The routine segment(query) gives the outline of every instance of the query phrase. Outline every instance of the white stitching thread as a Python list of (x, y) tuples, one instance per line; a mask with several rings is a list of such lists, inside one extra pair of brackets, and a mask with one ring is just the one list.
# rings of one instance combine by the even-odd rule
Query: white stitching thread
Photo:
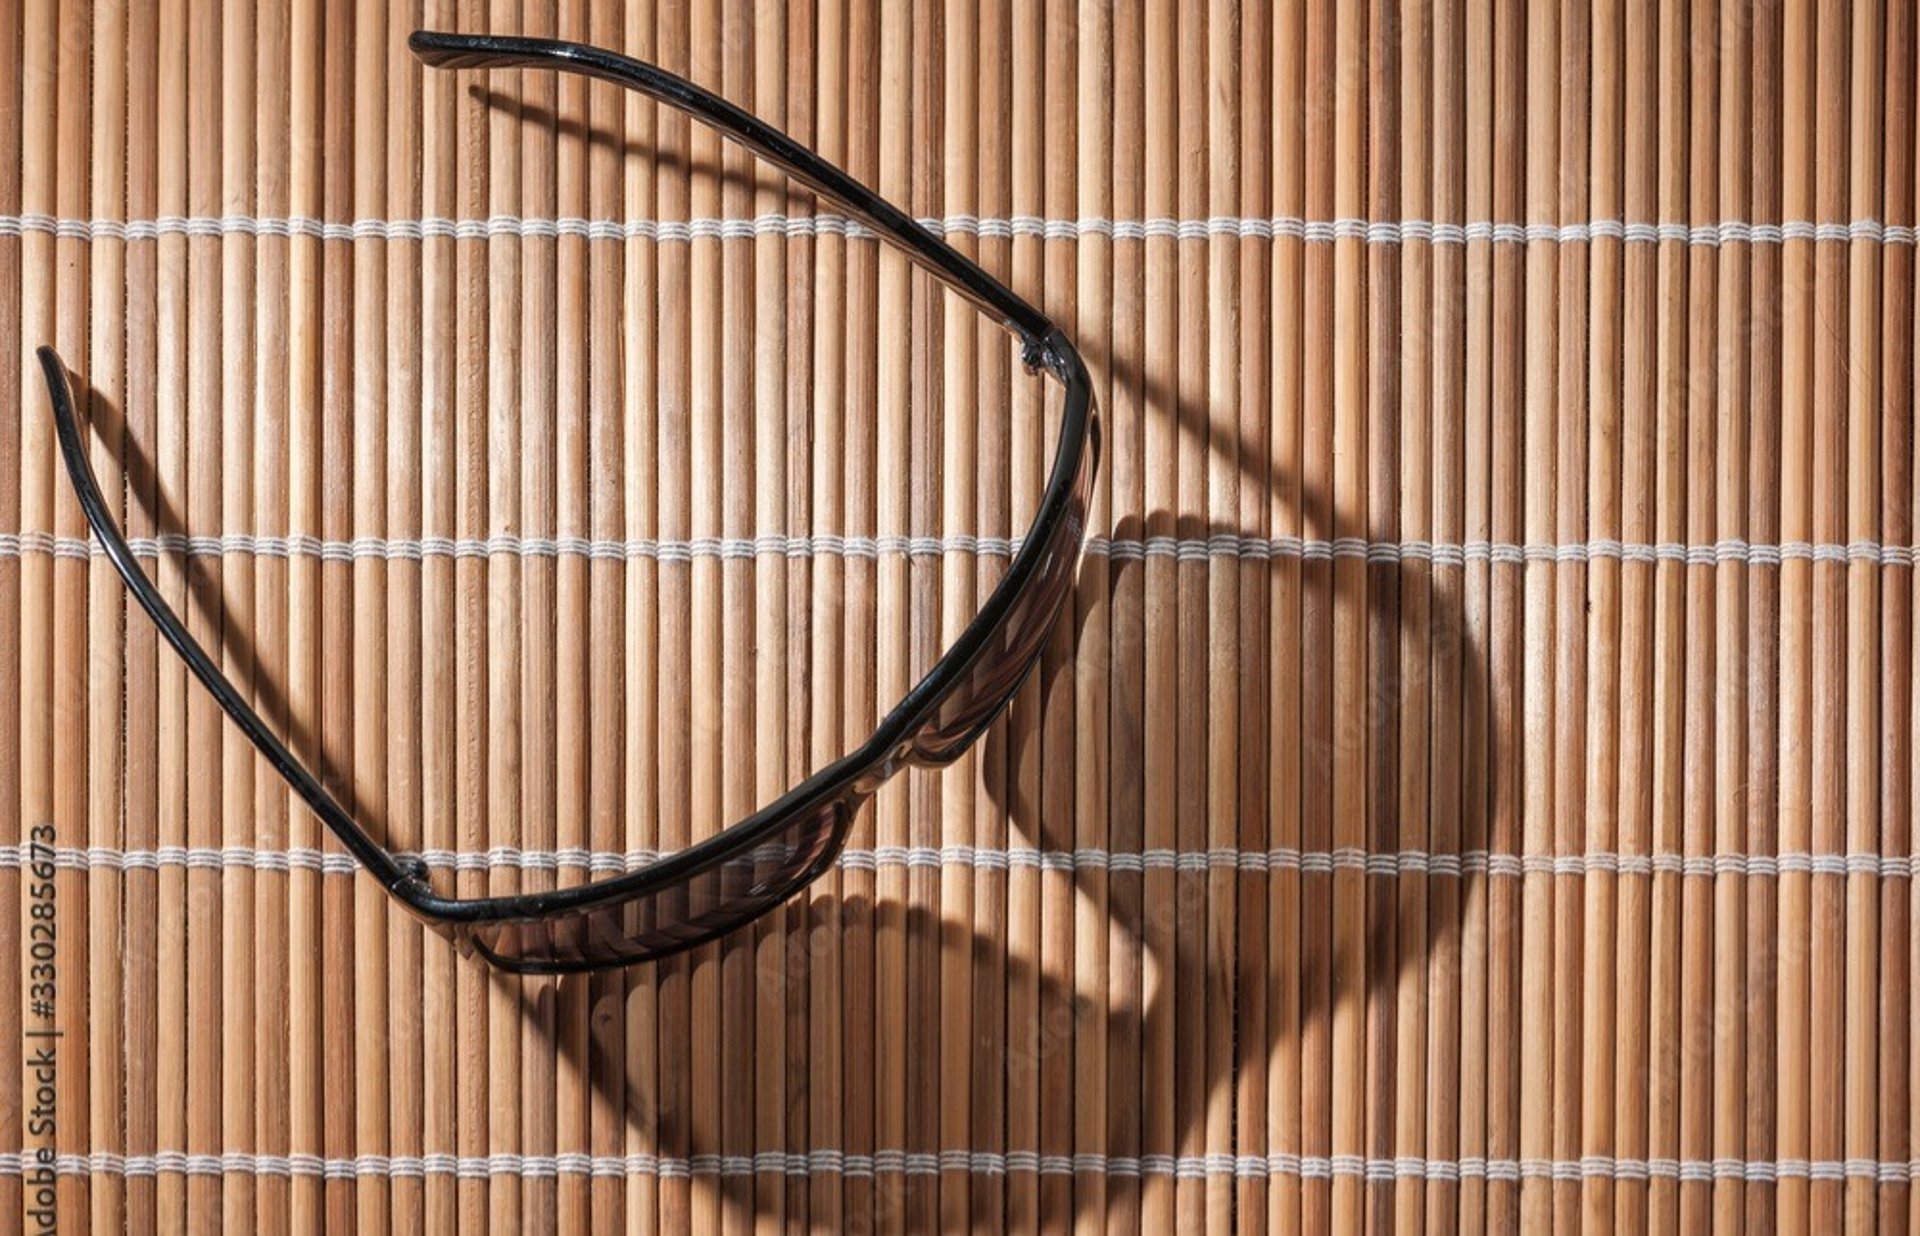
[[(1296, 216), (1117, 220), (1100, 217), (1049, 219), (1028, 215), (994, 218), (958, 213), (918, 220), (935, 233), (997, 239), (1016, 237), (1056, 240), (1176, 238), (1297, 239), (1316, 244), (1348, 239), (1381, 245), (1412, 243), (1589, 244), (1600, 238), (1634, 244), (1673, 243), (1707, 247), (1799, 241), (1913, 244), (1915, 230), (1909, 225), (1884, 225), (1876, 219), (1758, 224), (1732, 220), (1696, 224), (1600, 219), (1562, 223), (1481, 220), (1459, 223), (1426, 220), (1308, 219)], [(829, 212), (813, 214), (766, 213), (750, 219), (699, 218), (690, 220), (546, 218), (499, 214), (482, 219), (427, 218), (326, 221), (308, 216), (163, 216), (137, 220), (61, 218), (43, 213), (0, 215), (0, 236), (46, 235), (81, 240), (147, 241), (166, 236), (306, 238), (334, 241), (387, 241), (581, 238), (596, 241), (649, 240), (657, 243), (825, 235), (871, 239), (872, 232), (847, 217)]]
[[(882, 1149), (866, 1154), (822, 1147), (806, 1151), (762, 1151), (750, 1156), (701, 1153), (685, 1158), (638, 1152), (621, 1155), (495, 1153), (486, 1156), (365, 1154), (349, 1157), (228, 1151), (219, 1155), (170, 1151), (130, 1155), (109, 1151), (58, 1154), (54, 1168), (62, 1176), (112, 1175), (129, 1177), (246, 1175), (327, 1179), (453, 1177), (460, 1179), (653, 1176), (661, 1178), (783, 1176), (932, 1176), (940, 1174), (1210, 1178), (1358, 1178), (1372, 1181), (1425, 1180), (1433, 1182), (1613, 1179), (1640, 1181), (1662, 1179), (1700, 1183), (1729, 1180), (1771, 1185), (1782, 1179), (1920, 1181), (1920, 1160), (1746, 1160), (1724, 1157), (1709, 1160), (1641, 1159), (1593, 1155), (1576, 1160), (1394, 1157), (1296, 1155), (1292, 1153), (1118, 1156), (1084, 1151), (1072, 1155), (949, 1149), (934, 1153)], [(37, 1152), (0, 1153), (0, 1176), (20, 1176)]]
[[(706, 558), (747, 559), (766, 556), (790, 558), (969, 555), (1007, 558), (1018, 551), (1022, 539), (970, 534), (849, 536), (832, 533), (801, 535), (772, 532), (737, 538), (703, 537), (683, 540), (524, 536), (394, 538), (370, 536), (331, 541), (299, 533), (285, 536), (238, 533), (136, 537), (128, 542), (136, 556), (311, 558), (329, 561), (587, 557), (594, 560), (680, 562)], [(1775, 566), (1791, 561), (1912, 568), (1917, 547), (1859, 539), (1846, 543), (1785, 542), (1775, 545), (1728, 538), (1709, 544), (1623, 542), (1609, 538), (1569, 543), (1385, 541), (1356, 537), (1306, 538), (1285, 534), (1269, 538), (1220, 533), (1205, 537), (1087, 538), (1086, 553), (1122, 562), (1161, 557), (1198, 562), (1213, 558), (1327, 560), (1346, 557), (1384, 565), (1410, 560), (1454, 567), (1479, 560), (1503, 565), (1577, 563), (1607, 560), (1641, 563), (1664, 561), (1694, 566)], [(0, 533), (0, 559), (30, 556), (77, 559), (104, 554), (96, 541), (39, 532)]]
[[(1662, 874), (1686, 878), (1868, 875), (1884, 879), (1910, 879), (1920, 874), (1920, 856), (1790, 851), (1779, 854), (1625, 854), (1599, 850), (1577, 854), (1513, 854), (1476, 850), (1447, 854), (1414, 849), (1378, 854), (1349, 846), (1321, 852), (1284, 847), (1261, 851), (1221, 846), (1202, 851), (1151, 849), (1132, 853), (1085, 847), (1070, 851), (954, 845), (942, 846), (846, 848), (839, 861), (847, 869), (971, 867), (980, 870), (1104, 871), (1115, 872), (1236, 870), (1244, 873), (1357, 871), (1374, 876), (1423, 876), (1448, 878), (1484, 874), (1500, 877)], [(358, 863), (347, 853), (299, 847), (277, 850), (242, 846), (135, 849), (60, 846), (50, 853), (55, 867), (78, 870), (132, 871), (168, 868), (273, 871), (303, 870), (346, 876), (358, 870)], [(635, 870), (662, 857), (656, 850), (592, 851), (579, 847), (539, 851), (500, 844), (482, 852), (432, 849), (415, 854), (431, 869), (459, 872), (514, 870), (546, 872), (577, 870), (614, 874)], [(41, 853), (33, 846), (0, 845), (0, 869), (19, 869)]]

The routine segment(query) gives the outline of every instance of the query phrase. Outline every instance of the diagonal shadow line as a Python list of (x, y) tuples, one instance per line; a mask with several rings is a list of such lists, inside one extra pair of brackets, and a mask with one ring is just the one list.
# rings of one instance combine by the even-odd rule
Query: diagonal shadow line
[[(261, 714), (338, 800), (352, 809), (353, 796), (350, 771), (339, 766), (311, 724), (303, 724), (295, 717), (286, 688), (261, 666), (253, 633), (227, 621), (226, 581), (216, 562), (188, 553), (180, 562), (185, 596), (175, 601), (183, 620), (200, 628), (195, 634)], [(122, 409), (111, 403), (80, 374), (69, 372), (78, 405), (89, 409), (88, 430), (96, 423), (92, 409), (111, 408), (111, 421), (119, 427), (116, 445), (123, 476), (125, 509), (130, 512), (137, 507), (150, 521), (157, 537), (189, 536), (190, 524), (164, 492), (153, 455), (132, 430)], [(383, 846), (385, 821), (360, 821)], [(321, 831), (331, 841), (331, 831)]]
[[(466, 87), (470, 96), (491, 110), (512, 112), (524, 125), (545, 128), (557, 136), (586, 143), (589, 147), (609, 151), (623, 159), (645, 160), (656, 170), (690, 178), (695, 172), (713, 175), (719, 187), (756, 191), (761, 185), (751, 172), (743, 173), (724, 157), (717, 167), (686, 153), (654, 147), (635, 139), (618, 140), (584, 120), (571, 116), (561, 116), (556, 110), (527, 102), (513, 93), (475, 84)], [(663, 119), (681, 115), (663, 107), (661, 113)], [(769, 169), (765, 174), (783, 183), (788, 180)], [(759, 166), (743, 151), (749, 167)], [(700, 126), (692, 124), (690, 132), (702, 132)], [(813, 195), (795, 185), (792, 191)], [(715, 134), (715, 141), (725, 142)]]

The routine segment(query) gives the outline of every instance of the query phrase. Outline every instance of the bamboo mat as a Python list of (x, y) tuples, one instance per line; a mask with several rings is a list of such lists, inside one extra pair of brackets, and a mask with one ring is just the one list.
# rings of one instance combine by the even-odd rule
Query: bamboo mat
[[(383, 3), (10, 0), (0, 6), (0, 340), (19, 369), (0, 396), (0, 1230), (61, 1230), (1032, 1229), (1091, 1231), (1914, 1230), (1918, 918), (1913, 914), (1915, 24), (1908, 4), (1121, 3), (1001, 0)], [(860, 740), (975, 610), (1034, 509), (1058, 411), (997, 328), (706, 131), (609, 88), (537, 73), (423, 74), (403, 45), (416, 25), (558, 34), (623, 49), (708, 83), (927, 220), (1063, 323), (1095, 370), (1106, 446), (1074, 608), (1004, 722), (954, 770), (904, 775), (859, 819), (841, 864), (775, 917), (682, 959), (591, 978), (518, 981), (463, 958), (387, 903), (187, 677), (96, 554), (58, 464), (33, 346), (53, 342), (90, 392), (94, 459), (157, 580), (266, 713), (392, 848), (426, 852), (437, 887), (475, 895), (600, 877), (714, 832)]]

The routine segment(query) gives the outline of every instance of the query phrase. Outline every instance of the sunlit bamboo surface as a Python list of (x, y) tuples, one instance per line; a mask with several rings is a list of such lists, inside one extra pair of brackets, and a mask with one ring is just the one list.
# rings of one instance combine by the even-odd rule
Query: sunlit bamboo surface
[[(1920, 1231), (1914, 706), (1916, 17), (1911, 3), (1102, 0), (402, 0), (5, 0), (0, 5), (0, 346), (16, 363), (0, 406), (0, 1230), (63, 1230), (962, 1230), (1293, 1232)], [(604, 877), (713, 834), (859, 742), (978, 609), (1036, 508), (1060, 407), (1005, 334), (832, 210), (683, 116), (578, 77), (425, 71), (404, 48), (416, 26), (553, 35), (613, 47), (692, 77), (843, 165), (1047, 311), (1092, 367), (1105, 437), (1088, 549), (1068, 615), (1001, 723), (952, 770), (903, 774), (860, 816), (839, 865), (771, 918), (678, 959), (590, 977), (522, 980), (488, 970), (390, 905), (186, 674), (92, 544), (58, 457), (34, 347), (54, 343), (85, 392), (91, 454), (148, 570), (247, 694), (375, 834), (469, 896)]]

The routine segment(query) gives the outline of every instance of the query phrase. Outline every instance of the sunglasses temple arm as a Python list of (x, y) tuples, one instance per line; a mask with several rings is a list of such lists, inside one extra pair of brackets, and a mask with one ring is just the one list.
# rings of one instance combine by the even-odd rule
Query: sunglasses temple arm
[(416, 895), (427, 892), (422, 869), (410, 870), (363, 831), (318, 780), (279, 739), (188, 630), (137, 561), (102, 492), (83, 442), (69, 373), (53, 348), (41, 345), (36, 351), (49, 391), (62, 456), (86, 520), (129, 591), (182, 660), (244, 734), (355, 857), (390, 890), (410, 904)]
[(653, 65), (592, 46), (560, 40), (513, 36), (474, 35), (422, 30), (411, 35), (408, 46), (427, 66), (454, 69), (529, 68), (579, 73), (628, 88), (702, 120), (839, 207), (858, 222), (902, 249), (915, 261), (997, 319), (1022, 340), (1026, 365), (1049, 368), (1063, 375), (1070, 346), (1045, 315), (924, 226), (789, 136), (708, 90)]

